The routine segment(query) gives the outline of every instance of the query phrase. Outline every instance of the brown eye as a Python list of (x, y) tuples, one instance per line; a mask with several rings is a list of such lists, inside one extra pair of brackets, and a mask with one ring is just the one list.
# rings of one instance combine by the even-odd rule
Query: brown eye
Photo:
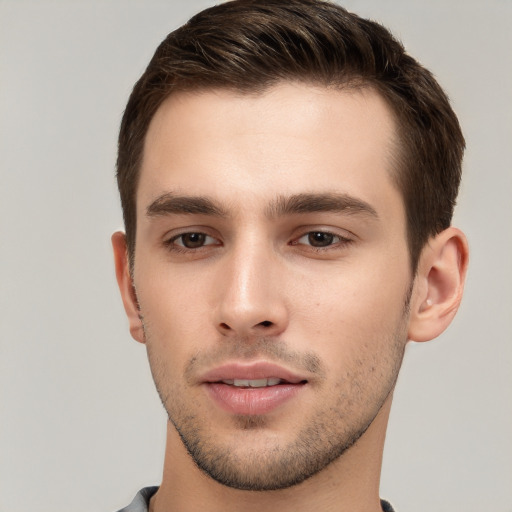
[(169, 239), (164, 242), (164, 246), (171, 252), (194, 254), (195, 253), (201, 253), (201, 250), (221, 246), (222, 244), (219, 240), (205, 233), (199, 232), (184, 232)]
[(206, 245), (210, 245), (214, 242), (213, 238), (203, 233), (197, 232), (192, 232), (179, 235), (170, 240), (172, 244), (189, 249), (193, 249), (200, 248)]
[(332, 244), (334, 240), (335, 236), (333, 234), (325, 232), (310, 232), (307, 236), (309, 244), (314, 247), (326, 247)]
[(206, 236), (204, 233), (186, 233), (178, 237), (177, 241), (181, 241), (181, 245), (187, 248), (192, 249), (201, 247), (205, 244)]
[(291, 243), (292, 245), (309, 247), (311, 249), (315, 249), (319, 251), (323, 249), (327, 250), (332, 249), (341, 249), (352, 243), (352, 239), (326, 231), (311, 231), (306, 233)]

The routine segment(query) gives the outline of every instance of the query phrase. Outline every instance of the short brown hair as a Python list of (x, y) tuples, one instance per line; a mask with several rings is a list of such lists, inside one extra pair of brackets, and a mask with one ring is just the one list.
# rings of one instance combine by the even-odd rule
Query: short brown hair
[(128, 102), (121, 124), (118, 149), (117, 176), (123, 211), (129, 257), (133, 265), (136, 231), (136, 194), (145, 138), (151, 120), (162, 102), (173, 92), (220, 88), (246, 92), (260, 92), (281, 81), (297, 81), (330, 87), (372, 87), (386, 99), (397, 120), (399, 142), (395, 158), (396, 166), (393, 176), (403, 197), (407, 218), (407, 233), (411, 264), (414, 272), (421, 251), (427, 240), (450, 225), (460, 180), (464, 140), (457, 118), (450, 106), (448, 98), (431, 73), (405, 52), (403, 46), (380, 24), (361, 18), (330, 2), (321, 0), (234, 0), (207, 9), (194, 16), (184, 25), (168, 35), (158, 48), (142, 76), (135, 85)]

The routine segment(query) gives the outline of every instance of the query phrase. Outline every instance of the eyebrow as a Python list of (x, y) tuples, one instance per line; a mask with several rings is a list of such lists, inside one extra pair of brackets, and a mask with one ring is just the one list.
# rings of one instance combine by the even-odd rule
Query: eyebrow
[(196, 214), (220, 217), (227, 217), (227, 212), (219, 205), (209, 198), (201, 196), (182, 196), (171, 193), (165, 193), (154, 200), (146, 209), (146, 213), (149, 217), (160, 216), (171, 214)]
[[(348, 194), (330, 193), (303, 193), (289, 196), (279, 195), (269, 203), (264, 214), (269, 218), (276, 218), (284, 216), (323, 212), (343, 213), (350, 215), (363, 215), (378, 218), (377, 212), (369, 203)], [(146, 213), (149, 217), (162, 216), (173, 214), (180, 215), (192, 214), (219, 217), (228, 217), (229, 213), (223, 207), (213, 200), (204, 196), (187, 196), (179, 195), (169, 192), (158, 197), (146, 208)]]
[(351, 215), (356, 214), (368, 215), (377, 219), (378, 215), (375, 209), (368, 203), (358, 198), (347, 194), (331, 193), (305, 193), (288, 196), (279, 196), (273, 201), (269, 205), (266, 212), (267, 216), (271, 218), (296, 214), (302, 214), (322, 212), (342, 213)]

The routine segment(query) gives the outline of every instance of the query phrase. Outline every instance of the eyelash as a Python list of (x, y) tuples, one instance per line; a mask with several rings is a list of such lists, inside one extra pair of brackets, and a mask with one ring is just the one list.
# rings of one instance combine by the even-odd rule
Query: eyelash
[[(317, 252), (322, 252), (330, 250), (334, 248), (342, 248), (354, 242), (354, 240), (328, 231), (316, 230), (312, 230), (306, 232), (299, 237), (291, 241), (289, 245), (293, 246), (304, 245), (310, 250)], [(176, 235), (165, 241), (164, 244), (168, 250), (179, 253), (186, 253), (197, 252), (211, 246), (217, 246), (222, 244), (220, 243), (203, 243), (197, 247), (186, 247), (183, 243), (183, 237), (193, 235), (197, 235), (206, 239), (216, 240), (214, 237), (203, 232), (199, 231), (190, 231)], [(308, 237), (311, 243), (310, 237), (313, 235), (331, 236), (334, 241), (324, 246), (315, 246), (311, 244), (300, 243), (301, 239)], [(181, 239), (183, 244), (177, 244), (176, 242)]]
[(164, 240), (164, 245), (171, 251), (180, 253), (186, 253), (195, 252), (209, 246), (216, 245), (221, 245), (219, 244), (212, 244), (214, 243), (203, 244), (197, 247), (187, 247), (183, 244), (178, 244), (175, 242), (181, 238), (183, 243), (183, 237), (193, 235), (197, 235), (212, 239), (212, 240), (216, 240), (215, 238), (205, 233), (198, 231), (190, 231), (192, 232), (187, 232), (176, 235), (165, 241)]
[(299, 245), (302, 238), (308, 237), (310, 243), (311, 241), (310, 237), (313, 235), (319, 235), (331, 237), (336, 241), (332, 242), (325, 246), (315, 246), (311, 244), (305, 244), (309, 250), (313, 250), (316, 252), (321, 252), (335, 248), (340, 248), (344, 247), (348, 245), (354, 241), (353, 239), (336, 234), (328, 231), (317, 230), (313, 230), (305, 233), (298, 238), (292, 241), (290, 245)]

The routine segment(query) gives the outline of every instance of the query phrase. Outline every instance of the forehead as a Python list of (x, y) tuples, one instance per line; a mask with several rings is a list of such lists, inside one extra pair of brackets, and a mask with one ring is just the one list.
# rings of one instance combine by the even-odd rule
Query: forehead
[(253, 201), (265, 200), (275, 196), (308, 192), (336, 192), (353, 195), (371, 203), (383, 192), (392, 192), (400, 198), (391, 178), (396, 132), (393, 116), (386, 102), (373, 89), (337, 90), (301, 84), (283, 83), (257, 94), (240, 94), (226, 89), (173, 94), (159, 108), (150, 124), (146, 138), (137, 199), (138, 215), (144, 214), (144, 208), (162, 193), (173, 192), (190, 195), (208, 195), (237, 209), (245, 209)]

